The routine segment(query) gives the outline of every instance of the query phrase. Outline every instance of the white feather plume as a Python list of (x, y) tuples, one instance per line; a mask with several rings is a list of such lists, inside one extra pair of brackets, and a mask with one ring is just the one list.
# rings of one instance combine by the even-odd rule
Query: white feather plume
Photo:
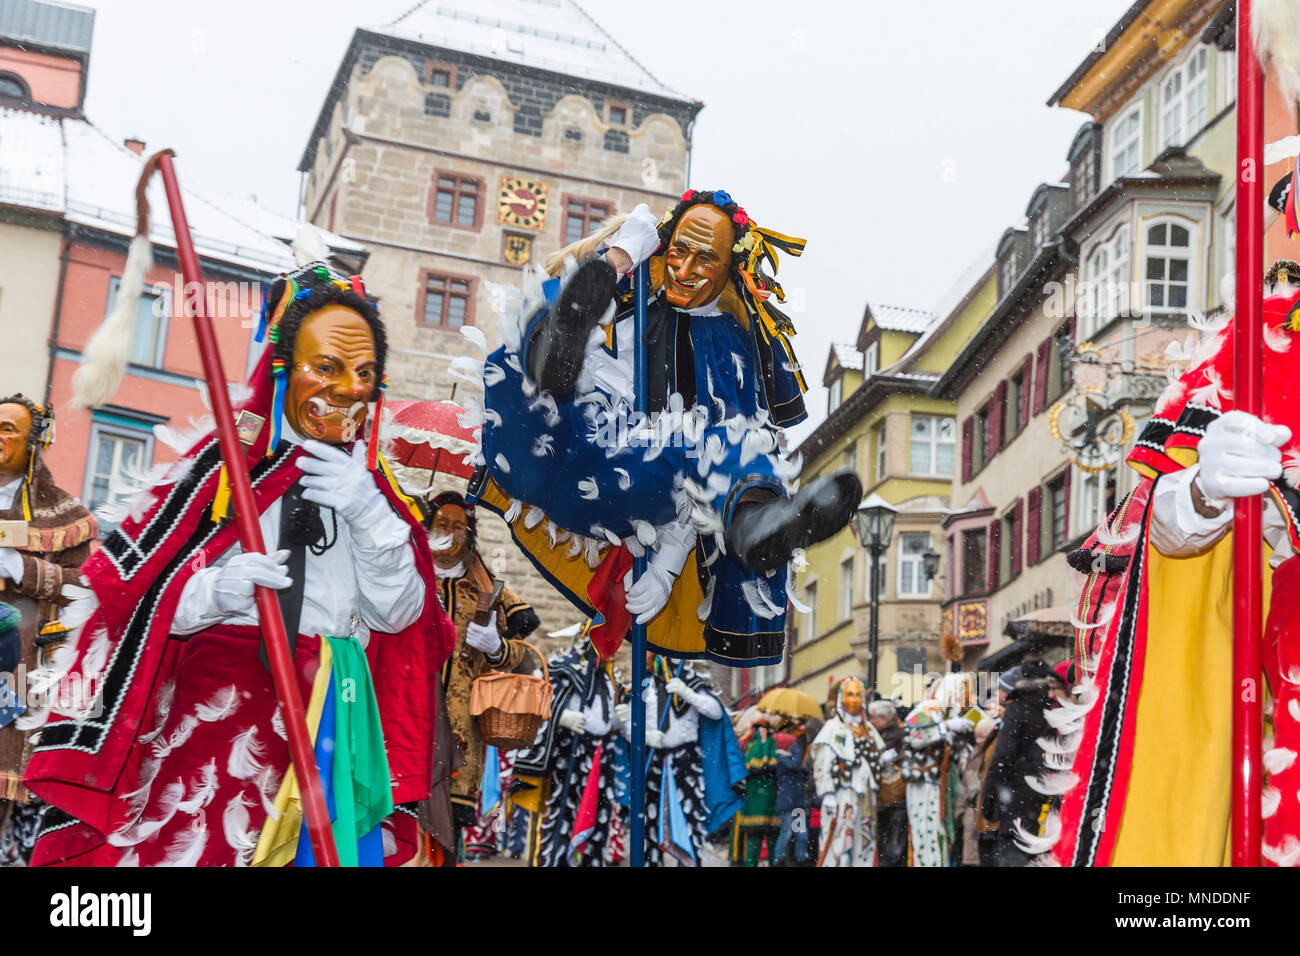
[(1265, 843), (1261, 847), (1261, 856), (1280, 867), (1295, 867), (1300, 861), (1300, 840), (1292, 835), (1286, 835), (1280, 847), (1275, 847)]
[(1273, 816), (1280, 807), (1281, 799), (1281, 793), (1275, 788), (1271, 786), (1266, 786), (1263, 790), (1261, 796), (1261, 810), (1263, 819), (1268, 819)]
[(1284, 748), (1274, 748), (1264, 753), (1262, 759), (1266, 772), (1272, 775), (1282, 773), (1294, 764), (1297, 754), (1295, 750)]
[(257, 789), (264, 809), (270, 819), (278, 821), (281, 815), (274, 802), (274, 798), (279, 790), (281, 779), (275, 768), (268, 764), (259, 773), (256, 780)]
[(208, 832), (204, 813), (200, 812), (194, 819), (189, 828), (178, 835), (168, 849), (167, 854), (159, 865), (165, 867), (196, 867), (206, 847)]
[(1272, 70), (1285, 101), (1291, 103), (1300, 98), (1300, 5), (1294, 0), (1256, 0), (1252, 9), (1251, 25), (1253, 41), (1261, 66)]
[(272, 716), (272, 728), (274, 733), (282, 739), (287, 741), (287, 730), (285, 724), (285, 720), (280, 705), (277, 706)]
[(462, 325), (460, 328), (460, 334), (469, 341), (475, 345), (485, 358), (489, 353), (489, 347), (485, 336), (481, 329), (475, 326), (469, 325)]
[(207, 806), (212, 802), (216, 795), (218, 780), (216, 762), (215, 757), (201, 768), (199, 777), (193, 782), (194, 792), (189, 798), (178, 803), (177, 808), (178, 812), (193, 814)]
[(265, 753), (265, 744), (257, 739), (257, 725), (251, 725), (232, 739), (232, 747), (227, 762), (227, 773), (236, 779), (245, 780), (253, 778), (261, 769), (260, 759)]
[(224, 719), (234, 713), (240, 703), (237, 686), (230, 685), (215, 692), (206, 703), (202, 703), (196, 706), (195, 713), (198, 719), (205, 722), (213, 722)]
[(118, 389), (125, 374), (129, 360), (135, 323), (146, 274), (153, 265), (152, 248), (148, 235), (135, 235), (131, 241), (113, 309), (83, 349), (80, 365), (72, 377), (73, 408), (93, 407), (107, 403)]
[(247, 866), (257, 846), (259, 833), (251, 830), (251, 820), (245, 796), (241, 791), (229, 800), (222, 814), (223, 831), (226, 842), (235, 852), (237, 866)]
[(522, 509), (523, 503), (520, 499), (511, 498), (507, 509), (504, 515), (504, 520), (508, 523), (513, 523), (518, 517)]

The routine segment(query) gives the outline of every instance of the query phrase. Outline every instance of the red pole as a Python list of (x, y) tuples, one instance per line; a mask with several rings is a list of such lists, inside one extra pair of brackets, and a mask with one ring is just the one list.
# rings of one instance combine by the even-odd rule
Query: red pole
[[(273, 589), (256, 587), (256, 601), (277, 697), (282, 706), (291, 757), (301, 791), (305, 818), (317, 866), (337, 867), (339, 863), (313, 749), (307, 729), (303, 703), (296, 682), (280, 609)], [(224, 371), (203, 295), (194, 299), (194, 326), (215, 420), (222, 459), (226, 465), (235, 520), (243, 550), (247, 553), (265, 553), (265, 547), (246, 469), (243, 452), (237, 436)], [(158, 167), (164, 181), (182, 274), (187, 286), (204, 288), (199, 262), (196, 256), (170, 152), (160, 156)]]
[[(1259, 866), (1262, 837), (1261, 788), (1262, 686), (1261, 640), (1263, 627), (1262, 612), (1261, 497), (1236, 498), (1234, 520), (1233, 708), (1232, 857), (1233, 866)], [(1257, 416), (1262, 414), (1262, 342), (1263, 224), (1263, 117), (1264, 77), (1250, 35), (1252, 0), (1237, 0), (1237, 178), (1235, 195), (1236, 241), (1234, 407)]]

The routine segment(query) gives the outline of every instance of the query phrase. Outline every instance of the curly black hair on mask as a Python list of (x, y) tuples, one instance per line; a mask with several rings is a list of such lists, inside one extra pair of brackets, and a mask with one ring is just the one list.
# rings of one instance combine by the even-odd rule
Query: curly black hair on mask
[(14, 404), (23, 406), (28, 412), (31, 420), (31, 424), (26, 442), (30, 459), (34, 459), (38, 456), (42, 446), (44, 436), (54, 420), (53, 408), (46, 409), (21, 393), (17, 393), (0, 398), (0, 405)]
[(292, 367), (294, 345), (298, 331), (305, 318), (331, 304), (344, 306), (360, 314), (370, 328), (374, 339), (376, 360), (375, 379), (376, 385), (384, 380), (387, 346), (386, 332), (375, 305), (353, 288), (351, 278), (340, 274), (322, 262), (314, 262), (273, 280), (264, 290), (264, 301), (267, 316), (274, 314), (291, 280), (297, 288), (272, 332), (272, 358), (283, 360), (286, 367)]

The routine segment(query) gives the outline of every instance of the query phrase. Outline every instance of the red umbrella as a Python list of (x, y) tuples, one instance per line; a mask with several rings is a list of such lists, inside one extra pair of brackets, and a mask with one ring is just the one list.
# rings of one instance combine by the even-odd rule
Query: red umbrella
[(460, 418), (468, 413), (463, 407), (448, 401), (391, 401), (385, 403), (385, 411), (391, 411), (391, 417), (382, 426), (382, 439), (392, 442), (390, 459), (408, 468), (430, 471), (430, 484), (437, 473), (468, 479), (475, 468), (465, 461), (480, 450), (480, 442), (474, 433), (477, 428), (461, 425)]

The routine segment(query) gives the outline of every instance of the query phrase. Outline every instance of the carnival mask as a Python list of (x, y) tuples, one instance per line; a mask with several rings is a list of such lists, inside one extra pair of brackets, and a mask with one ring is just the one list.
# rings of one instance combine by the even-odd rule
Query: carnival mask
[(444, 568), (454, 567), (464, 559), (468, 547), (469, 533), (468, 518), (465, 509), (459, 505), (448, 503), (439, 508), (433, 517), (429, 538), (434, 562)]
[(294, 341), (293, 364), (289, 374), (284, 411), (290, 426), (302, 436), (332, 444), (346, 444), (358, 436), (367, 414), (367, 406), (378, 384), (374, 336), (366, 320), (354, 310), (338, 304), (330, 304), (303, 319)]
[(23, 405), (14, 403), (0, 405), (0, 475), (11, 476), (24, 474), (28, 465), (30, 452), (29, 441), (32, 422), (28, 409)]
[(732, 247), (734, 243), (734, 226), (725, 212), (714, 205), (700, 204), (689, 208), (679, 220), (666, 252), (665, 296), (669, 303), (678, 309), (690, 309), (704, 306), (718, 297), (726, 286), (732, 261)]
[(863, 707), (863, 689), (861, 684), (852, 680), (844, 685), (841, 692), (841, 701), (844, 711), (851, 716), (856, 717), (861, 714)]

